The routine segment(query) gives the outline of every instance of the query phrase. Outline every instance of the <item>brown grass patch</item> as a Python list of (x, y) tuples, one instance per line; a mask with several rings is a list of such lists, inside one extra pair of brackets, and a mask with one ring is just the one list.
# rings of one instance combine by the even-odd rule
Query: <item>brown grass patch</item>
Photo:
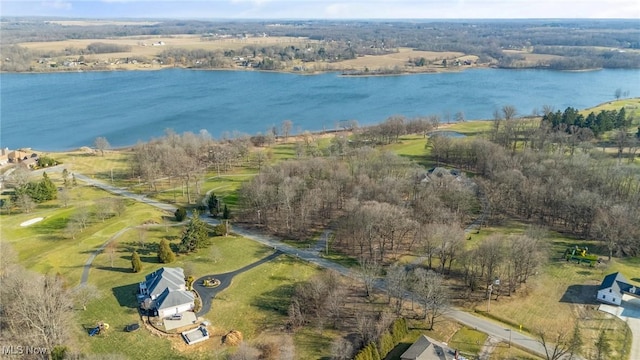
[(408, 71), (423, 72), (437, 68), (442, 68), (441, 64), (435, 64), (430, 66), (416, 67), (407, 65), (410, 59), (419, 58), (424, 57), (427, 61), (438, 62), (444, 59), (451, 60), (458, 59), (461, 61), (470, 60), (474, 62), (478, 59), (477, 56), (464, 54), (459, 52), (444, 52), (422, 51), (414, 50), (410, 48), (399, 48), (397, 52), (381, 55), (368, 55), (327, 65), (328, 68), (334, 70), (365, 70), (365, 68), (372, 70), (391, 68), (398, 66), (405, 71)]
[(149, 26), (158, 24), (161, 22), (143, 21), (124, 21), (102, 20), (56, 20), (52, 21), (47, 21), (47, 23), (60, 25), (65, 26), (107, 26), (105, 25), (120, 26), (124, 25), (133, 26)]
[[(85, 58), (96, 59), (124, 58), (129, 57), (151, 57), (156, 56), (164, 50), (173, 48), (215, 50), (238, 50), (246, 46), (253, 45), (271, 46), (276, 45), (295, 45), (299, 46), (317, 41), (304, 38), (284, 37), (253, 37), (241, 39), (234, 38), (226, 39), (205, 40), (199, 35), (173, 35), (171, 36), (136, 36), (102, 39), (73, 39), (61, 41), (20, 43), (19, 45), (32, 50), (41, 51), (62, 51), (69, 48), (85, 49), (89, 44), (98, 42), (103, 43), (131, 46), (131, 51), (118, 53), (96, 54), (85, 55)], [(161, 42), (165, 45), (152, 46)]]

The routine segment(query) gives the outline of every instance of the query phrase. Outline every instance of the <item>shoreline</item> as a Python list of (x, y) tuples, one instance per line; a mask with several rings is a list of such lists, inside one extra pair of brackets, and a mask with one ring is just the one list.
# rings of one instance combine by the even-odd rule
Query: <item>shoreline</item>
[[(446, 73), (455, 73), (466, 70), (473, 69), (487, 69), (491, 68), (502, 69), (489, 65), (476, 65), (472, 66), (464, 66), (445, 68), (429, 67), (419, 71), (403, 71), (396, 73), (378, 73), (374, 70), (367, 73), (348, 73), (355, 72), (352, 68), (341, 68), (323, 70), (307, 71), (281, 70), (263, 70), (251, 68), (198, 68), (179, 66), (138, 67), (131, 68), (93, 69), (80, 68), (76, 69), (69, 68), (61, 70), (41, 71), (6, 71), (0, 70), (0, 74), (48, 74), (96, 72), (124, 72), (147, 71), (158, 71), (176, 69), (195, 71), (227, 71), (277, 73), (300, 75), (320, 75), (330, 73), (337, 73), (341, 76), (348, 77), (390, 76), (407, 75), (433, 74)], [(536, 69), (534, 68), (521, 68), (524, 69)], [(505, 70), (514, 70), (510, 69), (505, 68)]]

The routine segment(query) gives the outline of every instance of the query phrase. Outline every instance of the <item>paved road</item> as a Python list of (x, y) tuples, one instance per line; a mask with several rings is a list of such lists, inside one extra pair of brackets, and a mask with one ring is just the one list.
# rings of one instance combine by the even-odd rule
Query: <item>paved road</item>
[[(213, 298), (219, 293), (228, 287), (235, 276), (251, 269), (274, 259), (283, 253), (276, 250), (273, 254), (237, 270), (222, 274), (217, 274), (204, 276), (195, 280), (192, 287), (197, 291), (200, 296), (202, 303), (201, 311), (198, 311), (197, 315), (200, 316), (204, 315), (209, 312), (211, 307)], [(214, 288), (206, 287), (202, 285), (204, 280), (208, 278), (214, 278), (220, 280), (220, 285)]]
[(177, 208), (175, 206), (168, 204), (152, 199), (146, 197), (146, 196), (137, 194), (125, 189), (110, 185), (103, 182), (86, 176), (78, 173), (75, 173), (76, 180), (85, 182), (86, 183), (112, 193), (118, 195), (136, 200), (137, 201), (150, 205), (172, 213), (176, 211)]
[(629, 359), (636, 360), (640, 359), (640, 299), (625, 294), (623, 297), (622, 305), (620, 306), (609, 305), (603, 304), (599, 306), (599, 310), (609, 313), (619, 318), (627, 323), (631, 331), (633, 340)]
[[(469, 313), (456, 309), (452, 309), (447, 316), (467, 326), (474, 328), (491, 336), (508, 342), (511, 335), (511, 343), (534, 353), (544, 356), (544, 348), (535, 339), (515, 331), (508, 331), (504, 326), (486, 319), (477, 317)], [(236, 225), (232, 232), (268, 246), (279, 252), (294, 256), (323, 268), (331, 269), (345, 276), (355, 279), (360, 279), (358, 273), (341, 265), (320, 257), (317, 252), (298, 249), (281, 242), (276, 238), (249, 230)], [(117, 187), (112, 186), (76, 173), (76, 178), (115, 194), (131, 198), (162, 209), (173, 212), (176, 208), (170, 205), (159, 202)], [(373, 286), (383, 291), (387, 291), (383, 279), (378, 279)], [(217, 220), (201, 214), (202, 219), (212, 225), (220, 224)]]

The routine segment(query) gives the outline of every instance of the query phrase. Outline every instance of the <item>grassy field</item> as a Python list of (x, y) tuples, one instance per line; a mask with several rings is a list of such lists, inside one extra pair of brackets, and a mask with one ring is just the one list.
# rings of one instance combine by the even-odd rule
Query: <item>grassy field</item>
[[(80, 322), (85, 328), (100, 321), (108, 322), (113, 329), (95, 338), (88, 338), (87, 349), (94, 353), (108, 353), (116, 351), (130, 358), (143, 358), (147, 356), (162, 359), (185, 358), (210, 358), (211, 354), (221, 354), (234, 349), (221, 345), (221, 336), (233, 329), (241, 331), (246, 341), (254, 343), (260, 340), (264, 333), (277, 333), (284, 322), (289, 297), (294, 285), (315, 273), (316, 269), (285, 256), (278, 257), (273, 261), (262, 265), (234, 278), (232, 285), (215, 299), (211, 310), (205, 317), (213, 323), (212, 340), (187, 349), (180, 338), (161, 339), (151, 335), (145, 330), (132, 334), (121, 331), (126, 324), (139, 321), (136, 308), (135, 287), (146, 275), (162, 266), (155, 257), (155, 245), (159, 238), (169, 238), (174, 245), (178, 242), (179, 229), (171, 229), (167, 233), (163, 227), (148, 231), (144, 245), (141, 249), (134, 231), (118, 239), (118, 255), (112, 267), (110, 257), (104, 253), (97, 257), (89, 281), (103, 291), (101, 298), (89, 303), (86, 311), (79, 311)], [(211, 247), (189, 255), (179, 255), (173, 266), (182, 266), (197, 277), (232, 271), (254, 262), (270, 254), (272, 250), (247, 239), (236, 237), (213, 237)], [(138, 274), (129, 272), (131, 247), (139, 247), (144, 269)], [(296, 349), (303, 355), (310, 350), (301, 345)]]
[[(457, 59), (463, 62), (467, 60), (475, 63), (479, 57), (472, 55), (468, 55), (458, 52), (445, 52), (423, 51), (416, 50), (409, 48), (399, 48), (397, 52), (377, 56), (367, 55), (331, 64), (327, 69), (342, 70), (356, 70), (363, 71), (366, 69), (372, 70), (385, 69), (391, 69), (397, 66), (411, 72), (423, 72), (427, 69), (432, 71), (445, 70), (441, 63), (443, 59), (453, 60)], [(423, 67), (407, 67), (407, 59), (423, 58), (428, 62), (434, 63)]]
[[(82, 267), (91, 253), (121, 229), (139, 225), (145, 221), (152, 220), (160, 223), (163, 214), (154, 208), (128, 201), (125, 214), (113, 217), (102, 222), (98, 220), (91, 221), (87, 228), (76, 235), (75, 239), (63, 236), (64, 231), (70, 216), (80, 208), (94, 206), (94, 200), (108, 196), (107, 194), (90, 187), (79, 186), (71, 190), (72, 201), (68, 207), (64, 208), (60, 207), (59, 201), (52, 201), (42, 204), (34, 211), (30, 213), (19, 213), (11, 215), (3, 214), (1, 218), (2, 224), (0, 231), (2, 241), (11, 244), (19, 254), (19, 259), (26, 267), (39, 272), (63, 275), (70, 286), (74, 286), (79, 282), (82, 271)], [(43, 218), (43, 220), (27, 227), (19, 226), (24, 222), (35, 218)]]

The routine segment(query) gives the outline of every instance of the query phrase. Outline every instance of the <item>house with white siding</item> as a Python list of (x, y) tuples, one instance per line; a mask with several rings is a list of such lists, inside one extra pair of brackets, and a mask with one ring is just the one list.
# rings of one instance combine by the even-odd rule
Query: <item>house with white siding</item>
[(138, 301), (142, 309), (149, 311), (154, 315), (162, 318), (188, 311), (193, 311), (195, 304), (195, 296), (192, 292), (187, 290), (183, 268), (175, 268), (163, 267), (145, 277), (145, 281), (139, 283), (139, 288)]
[(636, 297), (640, 297), (640, 288), (632, 285), (621, 273), (617, 272), (608, 275), (604, 278), (598, 290), (597, 296), (597, 300), (604, 303), (615, 305), (621, 305), (623, 297), (626, 294), (632, 295)]

